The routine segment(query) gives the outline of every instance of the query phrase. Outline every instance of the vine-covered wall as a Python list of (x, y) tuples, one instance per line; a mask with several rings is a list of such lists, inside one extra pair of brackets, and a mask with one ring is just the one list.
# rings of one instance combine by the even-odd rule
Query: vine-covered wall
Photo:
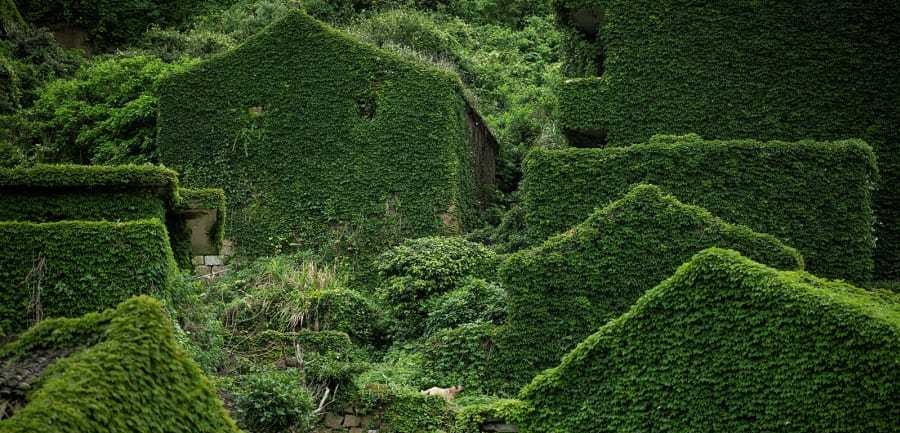
[(263, 31), (235, 50), (166, 80), (160, 97), (159, 140), (161, 160), (179, 171), (185, 184), (222, 187), (227, 192), (229, 217), (226, 229), (239, 254), (266, 255), (289, 248), (314, 249), (329, 247), (340, 252), (371, 253), (404, 238), (444, 233), (459, 233), (472, 223), (479, 196), (474, 147), (467, 142), (466, 104), (457, 75), (432, 66), (402, 59), (398, 55), (369, 46), (297, 11)]
[(657, 185), (683, 202), (701, 206), (727, 221), (745, 225), (758, 232), (770, 234), (798, 249), (805, 259), (807, 269), (814, 274), (862, 283), (870, 281), (873, 275), (875, 238), (873, 232), (872, 195), (876, 179), (875, 156), (868, 145), (858, 140), (831, 142), (760, 142), (749, 140), (704, 140), (694, 135), (680, 136), (656, 136), (647, 144), (599, 149), (538, 149), (530, 153), (523, 166), (523, 207), (530, 237), (536, 242), (581, 222), (595, 209), (621, 197), (637, 183), (646, 182)]
[(49, 223), (15, 222), (0, 222), (0, 239), (4, 239), (4, 246), (0, 251), (0, 331), (7, 334), (19, 332), (37, 320), (52, 317), (71, 317), (112, 307), (130, 297), (141, 294), (161, 294), (171, 286), (177, 268), (170, 245), (166, 227), (157, 219), (122, 222), (90, 221), (65, 221)]
[(746, 227), (728, 224), (701, 207), (686, 205), (652, 185), (638, 185), (619, 200), (595, 212), (582, 223), (534, 248), (511, 255), (499, 268), (503, 284), (509, 295), (509, 309), (507, 323), (497, 338), (496, 371), (506, 373), (502, 380), (515, 391), (543, 369), (556, 365), (565, 353), (609, 321), (621, 315), (648, 290), (670, 275), (694, 254), (706, 248), (716, 246), (736, 249), (755, 259), (781, 269), (803, 269), (803, 260), (797, 251), (769, 235), (756, 233)]
[[(575, 141), (620, 146), (643, 142), (655, 134), (697, 133), (710, 139), (813, 140), (864, 139), (877, 151), (882, 176), (874, 202), (877, 216), (877, 265), (882, 278), (900, 278), (900, 131), (900, 50), (895, 49), (900, 37), (900, 3), (887, 0), (860, 2), (806, 0), (769, 2), (750, 0), (719, 2), (637, 0), (556, 0), (557, 13), (567, 35), (565, 72), (572, 77), (561, 93), (561, 123)], [(820, 169), (816, 175), (830, 178), (828, 169)], [(811, 270), (819, 271), (814, 257), (810, 257)]]
[(715, 248), (699, 253), (672, 276), (642, 296), (626, 313), (604, 326), (567, 354), (558, 366), (539, 375), (519, 395), (530, 404), (528, 415), (521, 418), (521, 430), (536, 433), (587, 431), (598, 432), (636, 431), (651, 432), (695, 431), (699, 425), (706, 432), (771, 431), (814, 432), (895, 432), (900, 410), (900, 376), (896, 359), (900, 348), (900, 301), (895, 294), (862, 290), (841, 282), (826, 281), (802, 272), (779, 271), (754, 262), (733, 251)]

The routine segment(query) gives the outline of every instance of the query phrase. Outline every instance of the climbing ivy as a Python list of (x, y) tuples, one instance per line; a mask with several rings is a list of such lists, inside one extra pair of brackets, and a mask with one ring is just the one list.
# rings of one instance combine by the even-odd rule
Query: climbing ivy
[(0, 236), (4, 241), (4, 247), (0, 252), (0, 330), (10, 334), (20, 331), (36, 320), (51, 317), (70, 317), (111, 307), (132, 296), (143, 294), (162, 294), (169, 288), (177, 268), (173, 256), (165, 226), (157, 219), (122, 222), (82, 221), (67, 221), (48, 223), (16, 222), (0, 222)]
[(473, 223), (476, 195), (473, 166), (474, 155), (466, 140), (465, 103), (458, 78), (452, 73), (400, 58), (395, 54), (366, 45), (299, 12), (294, 12), (227, 54), (212, 59), (165, 81), (160, 99), (159, 136), (160, 160), (180, 171), (184, 184), (223, 187), (229, 199), (229, 218), (226, 229), (241, 254), (262, 255), (291, 249), (325, 249), (342, 254), (370, 254), (404, 238), (440, 233), (456, 233)]
[(626, 313), (601, 328), (564, 357), (560, 365), (539, 375), (519, 396), (533, 407), (520, 425), (523, 431), (538, 433), (568, 431), (616, 432), (627, 431), (658, 432), (687, 431), (730, 432), (784, 431), (801, 432), (894, 432), (900, 413), (900, 400), (890, 397), (900, 393), (900, 370), (896, 369), (900, 340), (900, 299), (895, 295), (867, 292), (844, 283), (824, 280), (805, 273), (778, 271), (745, 258), (736, 252), (714, 248), (701, 252), (677, 270), (674, 275), (648, 291)]
[[(895, 71), (900, 67), (900, 52), (893, 47), (900, 38), (900, 4), (893, 1), (849, 2), (837, 0), (694, 2), (647, 0), (555, 0), (556, 12), (568, 38), (565, 71), (574, 77), (560, 95), (560, 122), (570, 131), (604, 137), (611, 145), (624, 146), (645, 141), (655, 134), (697, 133), (712, 139), (815, 140), (865, 139), (875, 148), (882, 177), (874, 202), (878, 223), (878, 266), (882, 279), (900, 276), (900, 89)], [(800, 242), (795, 243), (808, 256), (811, 270), (842, 278), (858, 278), (823, 263)], [(832, 178), (830, 170), (806, 167), (809, 176)], [(751, 201), (759, 198), (753, 188), (743, 192)], [(595, 138), (586, 144), (599, 144), (602, 140)], [(868, 256), (855, 250), (850, 256)]]
[(538, 149), (530, 153), (524, 165), (523, 205), (530, 238), (534, 243), (579, 223), (596, 208), (617, 199), (640, 181), (656, 184), (682, 201), (704, 207), (725, 220), (745, 225), (758, 232), (771, 234), (797, 248), (804, 257), (809, 270), (819, 275), (863, 282), (871, 280), (874, 266), (873, 254), (874, 248), (872, 197), (876, 179), (875, 156), (868, 145), (858, 140), (831, 142), (760, 142), (749, 140), (704, 140), (695, 135), (682, 136), (656, 136), (647, 144), (601, 149)]
[(505, 328), (497, 338), (496, 374), (503, 379), (505, 391), (513, 392), (541, 370), (555, 365), (563, 355), (598, 328), (626, 311), (647, 290), (660, 282), (694, 254), (707, 247), (718, 246), (737, 249), (756, 259), (782, 269), (802, 269), (803, 261), (797, 251), (768, 235), (756, 233), (746, 227), (728, 224), (699, 207), (684, 204), (654, 186), (640, 184), (620, 199), (595, 212), (582, 223), (534, 248), (512, 255), (502, 264), (500, 272), (504, 287), (509, 292), (509, 315)]
[[(0, 433), (46, 432), (51, 433), (98, 433), (131, 431), (144, 432), (239, 433), (209, 381), (176, 341), (172, 324), (159, 302), (149, 297), (137, 297), (122, 303), (114, 310), (90, 314), (82, 318), (48, 320), (22, 335), (20, 339), (0, 348), (0, 365), (14, 355), (38, 349), (51, 349), (76, 343), (84, 349), (56, 361), (42, 373), (39, 381), (29, 393), (28, 404), (11, 418), (0, 421)], [(55, 339), (59, 334), (82, 340), (62, 342)]]

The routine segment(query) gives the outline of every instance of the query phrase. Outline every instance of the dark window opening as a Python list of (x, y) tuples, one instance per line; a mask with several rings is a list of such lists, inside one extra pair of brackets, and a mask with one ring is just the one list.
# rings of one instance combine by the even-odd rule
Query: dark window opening
[(369, 91), (364, 95), (356, 99), (358, 114), (360, 118), (371, 121), (376, 116), (377, 110), (377, 95), (382, 83), (379, 81), (373, 81), (370, 86)]
[(596, 68), (596, 76), (602, 76), (605, 71), (606, 45), (602, 38), (601, 31), (605, 21), (605, 17), (602, 10), (586, 8), (577, 10), (570, 12), (570, 21), (575, 28), (583, 35), (584, 39), (592, 43), (596, 48), (596, 52), (594, 57), (594, 61)]
[(605, 130), (566, 130), (564, 133), (570, 145), (570, 146), (580, 148), (600, 148), (604, 147), (608, 144), (607, 131)]
[(376, 111), (376, 104), (374, 96), (370, 96), (372, 97), (367, 97), (358, 99), (356, 100), (359, 117), (366, 120), (371, 120), (375, 117)]

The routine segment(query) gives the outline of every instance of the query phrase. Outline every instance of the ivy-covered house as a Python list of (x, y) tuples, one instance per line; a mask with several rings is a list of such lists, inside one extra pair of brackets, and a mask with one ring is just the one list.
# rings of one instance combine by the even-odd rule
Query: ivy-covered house
[(824, 280), (803, 272), (776, 270), (753, 261), (732, 250), (712, 248), (697, 254), (667, 279), (645, 293), (624, 314), (602, 326), (568, 353), (556, 367), (542, 372), (518, 394), (530, 407), (519, 426), (521, 430), (536, 433), (589, 431), (594, 432), (640, 431), (645, 432), (699, 431), (710, 432), (763, 431), (818, 432), (895, 432), (900, 411), (900, 370), (896, 369), (900, 338), (900, 304), (895, 293), (864, 290), (839, 281)]
[(189, 190), (179, 188), (177, 174), (169, 169), (147, 165), (107, 166), (39, 165), (31, 168), (0, 169), (0, 235), (5, 245), (0, 251), (0, 335), (16, 333), (45, 318), (62, 316), (71, 317), (112, 307), (130, 297), (141, 294), (162, 294), (169, 288), (179, 267), (189, 267), (191, 255), (215, 254), (221, 242), (224, 213), (224, 196), (221, 190)]
[(457, 74), (365, 44), (298, 11), (275, 23), (234, 50), (168, 79), (161, 88), (158, 143), (161, 162), (180, 171), (184, 184), (223, 187), (228, 197), (228, 232), (238, 254), (262, 256), (290, 248), (370, 253), (404, 238), (459, 233), (473, 226), (493, 187), (497, 143), (466, 99)]
[[(900, 277), (900, 104), (900, 50), (895, 49), (900, 37), (900, 3), (890, 1), (850, 2), (835, 0), (693, 2), (648, 0), (556, 0), (556, 11), (566, 36), (564, 72), (568, 77), (560, 92), (560, 121), (571, 143), (579, 147), (625, 146), (646, 141), (655, 134), (698, 134), (709, 139), (804, 140), (830, 141), (855, 138), (867, 141), (876, 151), (881, 180), (875, 198), (878, 275), (882, 278)], [(818, 175), (827, 179), (831, 174), (824, 169)]]

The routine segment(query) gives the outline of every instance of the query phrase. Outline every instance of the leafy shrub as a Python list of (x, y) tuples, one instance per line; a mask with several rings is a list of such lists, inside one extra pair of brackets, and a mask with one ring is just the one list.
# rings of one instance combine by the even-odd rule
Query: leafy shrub
[(681, 264), (702, 249), (714, 246), (734, 248), (756, 259), (782, 269), (803, 269), (803, 260), (797, 251), (769, 235), (754, 232), (746, 227), (729, 224), (699, 207), (684, 204), (652, 185), (639, 185), (615, 202), (597, 210), (582, 223), (532, 249), (510, 255), (501, 267), (502, 284), (509, 293), (509, 315), (506, 326), (496, 339), (500, 356), (495, 356), (495, 370), (505, 385), (504, 391), (511, 392), (523, 385), (542, 369), (554, 366), (562, 356), (598, 328), (626, 311), (647, 290), (672, 273)]
[(383, 253), (377, 261), (379, 272), (384, 281), (379, 288), (379, 293), (389, 311), (391, 332), (394, 337), (407, 339), (418, 337), (425, 331), (428, 312), (427, 301), (433, 297), (451, 291), (468, 276), (489, 276), (493, 274), (497, 263), (495, 254), (481, 245), (469, 242), (459, 237), (430, 237), (407, 241)]
[(458, 63), (457, 53), (459, 49), (459, 41), (427, 14), (413, 10), (399, 9), (377, 14), (359, 23), (353, 32), (363, 36), (366, 41), (381, 47), (395, 45), (407, 47), (423, 54), (437, 61), (451, 61)]
[(425, 336), (431, 335), (443, 329), (453, 328), (460, 325), (470, 323), (489, 323), (500, 324), (504, 321), (506, 314), (506, 292), (498, 284), (475, 278), (471, 278), (461, 283), (456, 289), (428, 300), (428, 315), (425, 325)]
[(476, 22), (496, 24), (521, 25), (529, 16), (546, 16), (551, 13), (550, 0), (411, 0), (416, 7), (438, 11), (460, 17), (470, 22)]
[[(0, 117), (11, 114), (18, 110), (31, 105), (40, 86), (53, 78), (70, 76), (83, 60), (81, 55), (75, 51), (62, 49), (48, 30), (24, 25), (8, 25), (6, 29), (6, 34), (0, 41), (0, 79)], [(0, 135), (0, 141), (5, 138), (6, 132)]]
[(267, 371), (241, 376), (234, 389), (230, 390), (234, 404), (236, 416), (240, 426), (251, 431), (261, 433), (280, 433), (286, 431), (308, 431), (312, 424), (313, 401), (310, 395), (303, 386), (298, 373), (290, 371)]
[(885, 302), (884, 298), (840, 282), (827, 281), (801, 272), (782, 272), (753, 262), (730, 250), (712, 249), (699, 253), (672, 276), (644, 294), (625, 314), (604, 326), (569, 353), (557, 367), (543, 372), (519, 396), (534, 407), (519, 428), (536, 433), (567, 431), (619, 431), (638, 430), (652, 432), (691, 431), (702, 425), (707, 432), (774, 431), (787, 429), (797, 432), (893, 432), (900, 412), (900, 400), (884, 397), (898, 394), (900, 374), (896, 364), (900, 341), (900, 304)]
[(877, 174), (874, 154), (867, 144), (857, 140), (830, 142), (803, 141), (797, 142), (738, 140), (706, 140), (692, 134), (685, 136), (656, 136), (646, 144), (600, 149), (536, 149), (529, 154), (524, 165), (522, 200), (530, 241), (538, 242), (555, 233), (561, 232), (582, 221), (598, 206), (603, 206), (627, 193), (636, 183), (647, 182), (657, 185), (683, 202), (701, 206), (727, 221), (748, 226), (757, 232), (770, 234), (797, 248), (803, 256), (810, 271), (823, 276), (865, 282), (871, 279), (874, 263), (872, 196)]
[(97, 61), (79, 69), (73, 78), (51, 81), (39, 91), (33, 106), (26, 109), (16, 116), (17, 125), (11, 140), (21, 147), (29, 158), (38, 162), (57, 162), (111, 164), (157, 162), (156, 148), (157, 86), (163, 78), (184, 66), (179, 64), (167, 64), (156, 58), (144, 56), (114, 57)]
[(335, 265), (321, 265), (302, 256), (280, 256), (270, 259), (262, 259), (225, 280), (223, 290), (232, 292), (234, 297), (226, 307), (224, 320), (226, 327), (243, 332), (255, 332), (266, 330), (293, 332), (304, 329), (314, 331), (335, 330), (345, 332), (358, 341), (370, 342), (379, 334), (381, 323), (380, 315), (372, 300), (358, 292), (347, 288), (348, 280), (347, 273)]
[(236, 47), (236, 41), (227, 34), (216, 32), (199, 30), (195, 28), (185, 31), (174, 29), (165, 29), (155, 26), (150, 28), (131, 51), (152, 57), (157, 57), (168, 63), (178, 61), (183, 58), (203, 59)]
[(0, 349), (0, 366), (17, 357), (43, 356), (49, 351), (78, 348), (75, 352), (53, 362), (41, 375), (40, 380), (28, 393), (28, 404), (11, 418), (0, 421), (0, 433), (44, 432), (53, 433), (89, 432), (108, 433), (127, 431), (161, 431), (177, 433), (238, 433), (238, 429), (230, 418), (207, 378), (176, 342), (173, 327), (158, 301), (142, 296), (123, 302), (114, 310), (89, 314), (79, 319), (56, 319), (44, 321)]
[(495, 254), (483, 246), (465, 240), (459, 237), (427, 237), (406, 241), (382, 254), (379, 258), (377, 264), (380, 275), (386, 279), (397, 277), (407, 277), (424, 281), (433, 286), (436, 291), (446, 291), (454, 287), (467, 276), (490, 276), (494, 274), (497, 261)]

